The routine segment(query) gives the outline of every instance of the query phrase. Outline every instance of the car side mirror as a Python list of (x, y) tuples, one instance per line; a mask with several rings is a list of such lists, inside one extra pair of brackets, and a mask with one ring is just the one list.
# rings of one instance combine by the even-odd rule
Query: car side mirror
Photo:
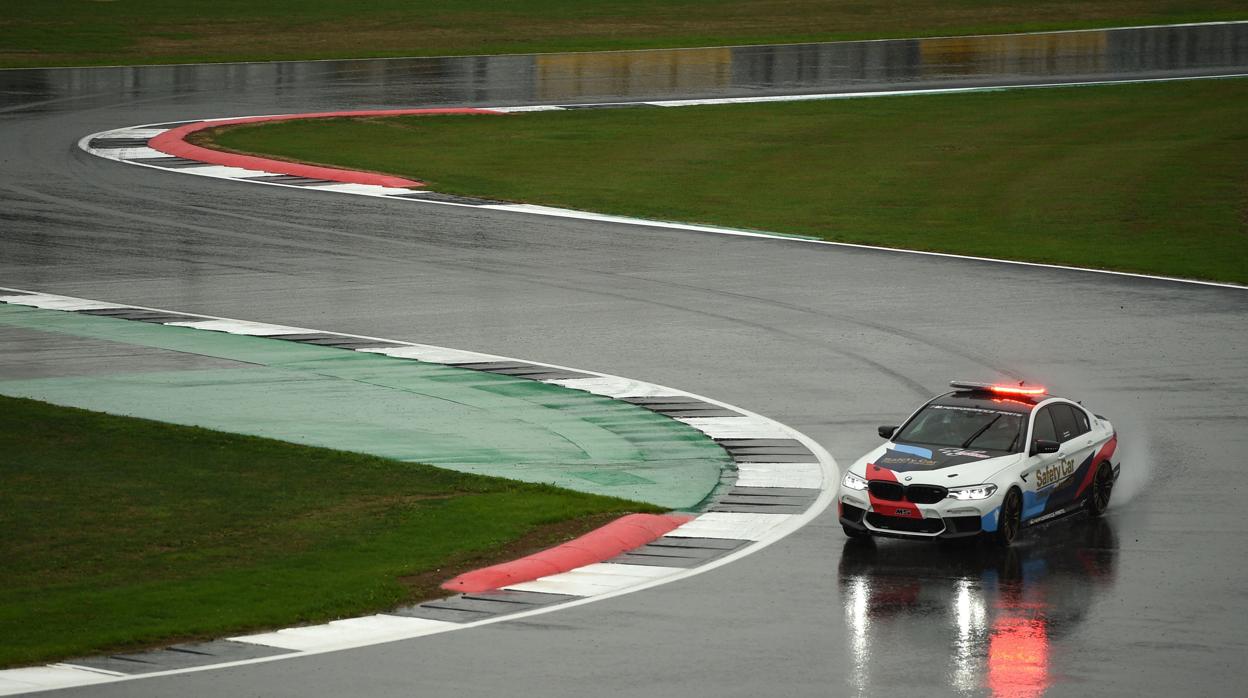
[(886, 425), (884, 426), (878, 426), (877, 432), (880, 437), (887, 439), (891, 439), (898, 429), (899, 427), (895, 425), (891, 426)]
[(1060, 444), (1055, 441), (1040, 439), (1036, 439), (1033, 444), (1032, 455), (1054, 453), (1058, 452), (1060, 448)]

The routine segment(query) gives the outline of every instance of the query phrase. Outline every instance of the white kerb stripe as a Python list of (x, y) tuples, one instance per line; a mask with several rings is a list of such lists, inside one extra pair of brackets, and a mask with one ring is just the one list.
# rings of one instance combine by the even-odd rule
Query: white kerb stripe
[(546, 382), (568, 388), (614, 398), (641, 397), (681, 397), (681, 395), (670, 389), (651, 384), (613, 376), (603, 376), (599, 377), (551, 380)]
[(115, 160), (128, 160), (142, 158), (173, 157), (166, 153), (147, 147), (132, 147), (128, 148), (91, 149), (92, 154)]
[(416, 637), (444, 631), (457, 626), (457, 624), (443, 621), (379, 614), (368, 616), (341, 620), (319, 625), (290, 628), (268, 633), (228, 638), (234, 641), (300, 651), (320, 651), (359, 646)]
[(771, 468), (741, 467), (746, 465), (753, 466), (758, 464), (738, 463), (738, 469), (736, 485), (740, 487), (772, 487), (821, 489), (823, 485), (823, 476), (820, 466), (816, 463), (779, 464), (785, 466), (799, 466), (794, 468)]
[(506, 587), (511, 590), (569, 594), (579, 596), (591, 596), (615, 592), (646, 583), (656, 579), (681, 573), (683, 569), (666, 567), (599, 563), (567, 572), (540, 578), (536, 580)]
[(404, 358), (437, 363), (451, 364), (462, 363), (495, 362), (501, 359), (497, 356), (428, 345), (410, 345), (412, 346), (364, 348), (357, 351), (381, 354), (397, 358)]
[(676, 419), (691, 426), (713, 438), (729, 439), (767, 438), (792, 439), (792, 434), (771, 420), (755, 417), (743, 416), (741, 417), (677, 417)]
[(619, 591), (618, 587), (595, 584), (583, 580), (556, 575), (551, 577), (543, 578), (533, 581), (505, 587), (505, 590), (511, 590), (585, 597), (590, 597)]
[(594, 563), (576, 569), (571, 573), (582, 574), (590, 574), (620, 577), (647, 578), (656, 578), (668, 576), (683, 571), (683, 568), (673, 568), (658, 566), (646, 566), (612, 563)]
[(90, 140), (98, 138), (119, 138), (128, 137), (127, 134), (139, 127), (123, 127), (123, 128), (94, 133), (87, 136), (80, 140), (80, 143), (86, 143)]
[(316, 331), (309, 329), (255, 322), (231, 320), (204, 320), (200, 321), (173, 322), (165, 324), (172, 326), (186, 327), (204, 330), (222, 332), (239, 335), (256, 336), (278, 336), (282, 335), (312, 333)]
[(488, 107), (490, 111), (505, 113), (512, 113), (535, 112), (565, 110), (563, 106), (547, 105), (533, 105), (529, 106), (495, 107)]
[(11, 695), (40, 689), (68, 687), (95, 684), (110, 681), (113, 677), (112, 673), (97, 672), (63, 665), (48, 665), (43, 666), (13, 669), (0, 671), (0, 695)]
[(696, 519), (680, 526), (665, 535), (672, 537), (713, 538), (734, 539), (759, 541), (768, 537), (774, 529), (786, 523), (796, 515), (788, 514), (770, 514), (712, 512), (701, 515)]
[(819, 463), (813, 462), (802, 463), (798, 462), (792, 463), (787, 462), (775, 463), (765, 463), (743, 462), (737, 464), (738, 474), (747, 474), (808, 475), (822, 477), (822, 469)]
[(228, 166), (209, 165), (209, 166), (186, 168), (179, 168), (173, 171), (220, 178), (235, 179), (241, 178), (265, 176), (274, 173)]
[(47, 294), (35, 294), (33, 295), (12, 295), (0, 296), (0, 300), (11, 304), (31, 306), (44, 309), (69, 311), (99, 309), (123, 308), (128, 306), (111, 303)]
[(112, 132), (112, 137), (139, 138), (151, 138), (166, 132), (171, 129), (157, 128), (129, 128)]
[(327, 185), (311, 186), (305, 188), (323, 191), (378, 196), (384, 196), (415, 193), (413, 190), (399, 187), (351, 183), (339, 183)]

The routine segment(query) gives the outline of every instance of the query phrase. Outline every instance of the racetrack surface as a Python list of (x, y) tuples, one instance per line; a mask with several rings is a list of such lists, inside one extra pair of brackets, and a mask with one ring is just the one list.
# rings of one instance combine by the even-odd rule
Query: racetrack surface
[[(845, 75), (782, 58), (836, 56), (847, 48), (817, 49), (749, 49), (720, 68), (680, 69), (671, 52), (645, 59), (678, 69), (642, 82), (617, 58), (576, 57), (580, 71), (543, 69), (535, 57), (0, 73), (0, 285), (477, 350), (633, 377), (715, 397), (785, 422), (819, 440), (845, 465), (876, 443), (875, 425), (895, 422), (952, 378), (1014, 377), (1040, 380), (1111, 418), (1120, 430), (1124, 476), (1104, 524), (1070, 522), (1034, 529), (1007, 558), (888, 542), (867, 549), (847, 545), (831, 511), (794, 535), (748, 558), (681, 582), (536, 618), (341, 653), (79, 690), (75, 695), (638, 695), (877, 695), (919, 690), (929, 693), (1096, 695), (1232, 693), (1243, 682), (1248, 600), (1241, 585), (1248, 545), (1238, 500), (1248, 484), (1241, 456), (1248, 446), (1248, 292), (1132, 278), (530, 216), (452, 207), (403, 204), (177, 176), (92, 158), (73, 146), (79, 136), (119, 126), (206, 117), (336, 109), (641, 99), (1036, 81), (1015, 67), (959, 71), (952, 59), (927, 82), (902, 69)], [(1135, 35), (1140, 76), (1246, 72), (1243, 31), (1219, 28), (1218, 50), (1198, 51), (1190, 33)], [(1064, 79), (1116, 74), (1073, 59)], [(1210, 56), (1222, 56), (1165, 69), (1147, 56)]]

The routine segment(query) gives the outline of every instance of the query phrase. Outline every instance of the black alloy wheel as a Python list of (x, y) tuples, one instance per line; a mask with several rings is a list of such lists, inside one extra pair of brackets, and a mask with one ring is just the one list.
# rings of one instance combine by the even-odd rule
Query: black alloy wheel
[(1009, 547), (1021, 528), (1022, 499), (1018, 489), (1011, 488), (1007, 493), (1002, 503), (998, 517), (997, 530), (993, 536), (993, 542), (1000, 547)]
[(1097, 468), (1087, 500), (1087, 507), (1091, 516), (1096, 517), (1102, 516), (1108, 508), (1114, 485), (1114, 477), (1112, 467), (1108, 461), (1103, 461)]

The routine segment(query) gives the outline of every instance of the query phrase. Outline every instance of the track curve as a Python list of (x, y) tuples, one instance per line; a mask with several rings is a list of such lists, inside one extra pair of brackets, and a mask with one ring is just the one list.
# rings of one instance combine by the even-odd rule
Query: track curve
[[(1007, 560), (885, 545), (866, 551), (846, 544), (830, 514), (762, 552), (704, 575), (645, 592), (647, 607), (625, 596), (542, 618), (308, 659), (83, 690), (78, 695), (498, 694), (728, 695), (928, 692), (1002, 695), (1227, 692), (1239, 686), (1248, 602), (1239, 586), (1248, 545), (1237, 501), (1248, 475), (1238, 464), (1248, 442), (1248, 294), (1236, 290), (863, 250), (830, 248), (446, 207), (413, 216), (410, 207), (225, 182), (209, 187), (92, 158), (72, 146), (78, 136), (124, 125), (190, 119), (209, 113), (245, 114), (393, 106), (502, 103), (514, 80), (487, 90), (469, 76), (486, 61), (382, 63), (5, 73), (0, 150), (0, 277), (9, 285), (215, 315), (270, 318), (343, 332), (443, 344), (632, 376), (717, 397), (795, 426), (850, 461), (875, 442), (874, 425), (891, 421), (948, 379), (1011, 374), (1038, 378), (1111, 416), (1123, 436), (1124, 481), (1105, 524), (1041, 529)], [(703, 88), (670, 83), (627, 90), (580, 75), (546, 82), (553, 102), (574, 91), (600, 99), (794, 91), (782, 81)]]

